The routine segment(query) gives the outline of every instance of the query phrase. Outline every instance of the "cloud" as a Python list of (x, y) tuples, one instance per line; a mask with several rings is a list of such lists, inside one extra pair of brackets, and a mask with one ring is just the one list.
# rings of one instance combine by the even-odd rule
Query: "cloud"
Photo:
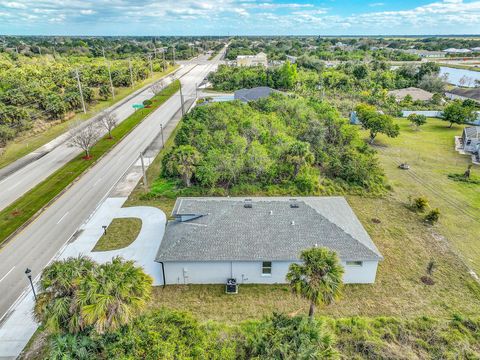
[(164, 33), (182, 33), (188, 28), (197, 33), (204, 31), (223, 33), (229, 32), (234, 33), (295, 34), (301, 33), (306, 34), (324, 33), (341, 34), (345, 28), (357, 34), (368, 33), (415, 33), (437, 32), (463, 33), (471, 29), (478, 33), (480, 29), (480, 0), (438, 0), (422, 5), (400, 10), (381, 11), (382, 6), (390, 5), (392, 0), (368, 3), (360, 12), (348, 13), (349, 5), (346, 1), (341, 3), (329, 2), (328, 7), (322, 6), (327, 2), (292, 0), (143, 0), (34, 0), (4, 1), (0, 0), (0, 32), (16, 33), (22, 30), (22, 25), (27, 25), (41, 33), (42, 29), (49, 28), (52, 32), (61, 33), (72, 28), (78, 29), (77, 33), (89, 33), (92, 28), (103, 26), (102, 34), (111, 33), (118, 29), (127, 35), (131, 31), (147, 34), (153, 31)]

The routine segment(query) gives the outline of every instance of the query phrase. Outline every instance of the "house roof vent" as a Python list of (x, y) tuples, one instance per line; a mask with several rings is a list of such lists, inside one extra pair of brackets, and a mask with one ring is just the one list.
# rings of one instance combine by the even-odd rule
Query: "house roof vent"
[(292, 220), (291, 223), (291, 225), (295, 225), (295, 221)]
[(253, 204), (252, 199), (245, 199), (244, 202), (244, 208), (252, 208), (253, 206)]
[(290, 199), (290, 208), (299, 208), (299, 203), (298, 205), (297, 199)]

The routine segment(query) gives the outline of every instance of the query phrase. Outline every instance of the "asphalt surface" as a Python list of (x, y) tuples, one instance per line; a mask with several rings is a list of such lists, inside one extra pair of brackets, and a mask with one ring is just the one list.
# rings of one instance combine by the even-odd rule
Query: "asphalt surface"
[[(38, 276), (41, 271), (76, 232), (80, 225), (86, 221), (106, 197), (115, 184), (129, 168), (139, 157), (139, 153), (145, 150), (148, 146), (157, 136), (160, 130), (160, 124), (165, 125), (181, 108), (180, 94), (177, 92), (157, 110), (149, 116), (139, 125), (120, 143), (107, 154), (36, 219), (0, 250), (0, 319), (6, 315), (9, 309), (22, 292), (28, 289), (28, 281), (24, 273), (27, 267), (31, 269), (34, 278)], [(196, 64), (186, 63), (184, 69), (184, 75), (180, 78), (185, 100), (190, 100), (195, 97), (196, 89), (196, 84), (201, 83), (205, 76), (217, 66), (222, 53), (217, 56), (213, 61), (206, 61), (205, 57), (198, 59)], [(65, 161), (65, 151), (73, 158), (72, 148), (66, 148), (62, 146), (52, 151), (52, 156), (46, 155), (41, 160), (49, 156), (48, 161), (40, 163), (35, 162), (36, 166), (59, 167), (58, 162)], [(17, 179), (18, 184), (12, 183), (10, 187), (15, 186), (8, 192), (20, 189), (23, 183), (23, 176), (19, 175)], [(4, 189), (5, 183), (0, 186)]]
[[(3, 209), (79, 154), (83, 152), (80, 148), (68, 146), (68, 132), (53, 140), (49, 143), (4, 168), (0, 169), (0, 210)], [(134, 93), (135, 95), (124, 100), (120, 101), (121, 105), (112, 105), (112, 112), (117, 116), (118, 124), (124, 120), (134, 112), (133, 104), (141, 103), (145, 100), (150, 98), (154, 95), (150, 90), (151, 84)], [(191, 69), (193, 65), (189, 62), (185, 62), (183, 67), (176, 72), (175, 76), (180, 77)], [(171, 76), (167, 76), (164, 81), (167, 85), (171, 80)], [(84, 126), (88, 122), (97, 118), (95, 115), (92, 119), (85, 122), (79, 126)], [(102, 134), (106, 134), (106, 129)]]

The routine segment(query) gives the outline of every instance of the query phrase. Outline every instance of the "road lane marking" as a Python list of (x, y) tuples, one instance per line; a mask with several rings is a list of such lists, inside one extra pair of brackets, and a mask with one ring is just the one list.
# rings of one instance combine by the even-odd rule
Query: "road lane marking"
[(100, 178), (96, 181), (95, 182), (93, 185), (93, 186), (97, 186), (95, 185), (103, 179), (101, 178)]
[(4, 280), (13, 270), (15, 267), (14, 265), (0, 280), (0, 282)]
[(57, 224), (58, 224), (68, 215), (69, 211), (68, 211), (58, 220)]

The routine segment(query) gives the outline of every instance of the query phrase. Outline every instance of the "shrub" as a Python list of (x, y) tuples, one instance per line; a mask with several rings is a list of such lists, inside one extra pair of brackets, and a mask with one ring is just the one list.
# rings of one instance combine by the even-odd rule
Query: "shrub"
[(425, 219), (426, 222), (431, 224), (435, 224), (439, 220), (440, 212), (438, 208), (434, 209), (433, 209), (428, 213), (426, 214)]
[(152, 101), (147, 99), (148, 100), (144, 100), (143, 103), (143, 105), (147, 107), (147, 106), (151, 106), (152, 105)]
[(424, 197), (420, 196), (421, 197), (414, 198), (412, 201), (411, 206), (414, 211), (418, 211), (423, 212), (428, 206), (428, 199)]

